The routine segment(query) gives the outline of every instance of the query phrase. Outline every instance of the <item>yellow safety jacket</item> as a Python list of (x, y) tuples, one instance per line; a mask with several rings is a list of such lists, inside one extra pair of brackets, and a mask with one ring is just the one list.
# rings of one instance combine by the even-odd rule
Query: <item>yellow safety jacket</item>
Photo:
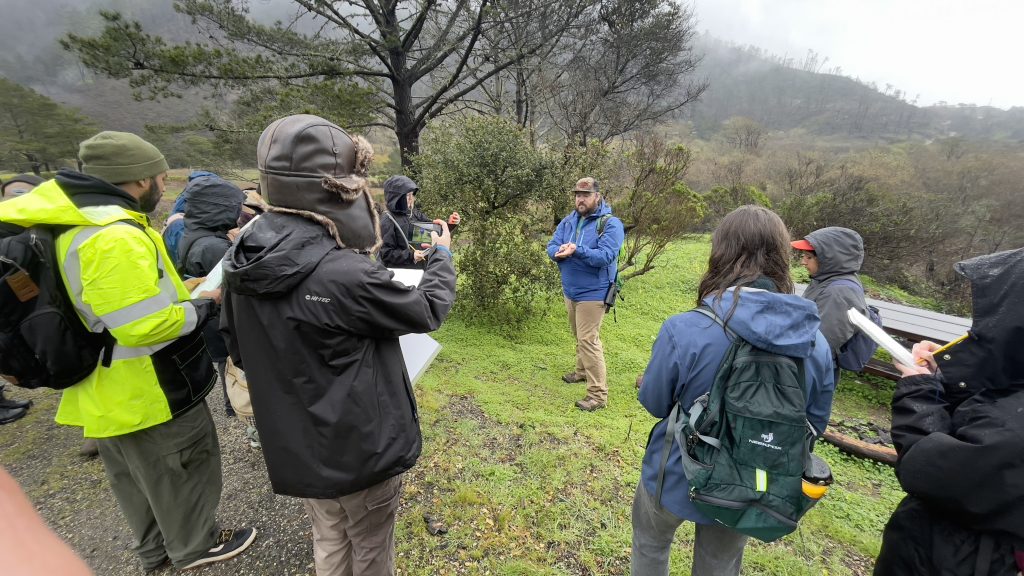
[(40, 224), (68, 227), (57, 236), (56, 247), (64, 285), (82, 321), (93, 332), (109, 331), (115, 341), (108, 366), (98, 360), (98, 366), (86, 379), (64, 390), (56, 418), (57, 423), (83, 427), (84, 436), (100, 438), (121, 435), (158, 425), (202, 402), (217, 378), (198, 326), (202, 325), (215, 306), (212, 300), (189, 300), (189, 294), (175, 270), (158, 232), (150, 227), (147, 215), (113, 205), (77, 207), (55, 180), (49, 180), (27, 194), (0, 203), (0, 221), (27, 227)]

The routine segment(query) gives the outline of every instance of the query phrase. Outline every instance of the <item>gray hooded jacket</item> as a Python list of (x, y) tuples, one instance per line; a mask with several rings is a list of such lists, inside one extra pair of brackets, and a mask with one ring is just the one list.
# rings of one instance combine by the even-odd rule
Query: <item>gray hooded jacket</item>
[(804, 238), (814, 247), (818, 263), (818, 268), (803, 296), (815, 302), (821, 319), (821, 330), (833, 352), (834, 358), (841, 347), (855, 334), (856, 330), (847, 317), (847, 311), (852, 307), (865, 314), (867, 306), (862, 288), (853, 287), (845, 284), (833, 285), (835, 281), (842, 278), (851, 279), (861, 286), (857, 273), (862, 265), (864, 256), (863, 241), (860, 235), (851, 229), (839, 227), (827, 227), (812, 232)]

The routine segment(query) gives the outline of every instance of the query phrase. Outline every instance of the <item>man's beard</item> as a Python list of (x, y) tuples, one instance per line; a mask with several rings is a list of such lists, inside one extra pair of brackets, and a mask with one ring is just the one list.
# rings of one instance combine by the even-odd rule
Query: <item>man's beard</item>
[(140, 210), (144, 213), (150, 213), (155, 210), (161, 198), (162, 194), (159, 188), (156, 178), (152, 178), (150, 187), (142, 196), (139, 200)]

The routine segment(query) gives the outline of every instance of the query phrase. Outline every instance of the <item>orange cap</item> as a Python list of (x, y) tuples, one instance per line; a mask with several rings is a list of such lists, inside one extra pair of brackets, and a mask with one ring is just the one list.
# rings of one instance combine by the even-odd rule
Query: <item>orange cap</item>
[(799, 239), (801, 240), (791, 241), (791, 246), (798, 250), (809, 251), (813, 251), (816, 249), (805, 239)]

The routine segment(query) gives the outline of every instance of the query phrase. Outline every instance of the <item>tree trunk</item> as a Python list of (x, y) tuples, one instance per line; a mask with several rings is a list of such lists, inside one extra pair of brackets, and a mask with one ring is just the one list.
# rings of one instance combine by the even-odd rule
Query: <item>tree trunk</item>
[(827, 428), (822, 437), (827, 442), (835, 446), (844, 452), (860, 457), (887, 464), (894, 467), (898, 458), (894, 449), (886, 446), (870, 444)]
[(411, 158), (419, 152), (419, 138), (421, 127), (417, 125), (412, 97), (412, 83), (404, 79), (405, 78), (392, 78), (392, 83), (395, 96), (394, 100), (396, 108), (395, 115), (395, 134), (399, 144), (402, 166), (407, 170), (411, 165)]
[(419, 141), (420, 129), (415, 125), (404, 129), (400, 128), (396, 128), (396, 135), (398, 139), (400, 150), (402, 167), (408, 171), (411, 168), (413, 156), (419, 153)]

